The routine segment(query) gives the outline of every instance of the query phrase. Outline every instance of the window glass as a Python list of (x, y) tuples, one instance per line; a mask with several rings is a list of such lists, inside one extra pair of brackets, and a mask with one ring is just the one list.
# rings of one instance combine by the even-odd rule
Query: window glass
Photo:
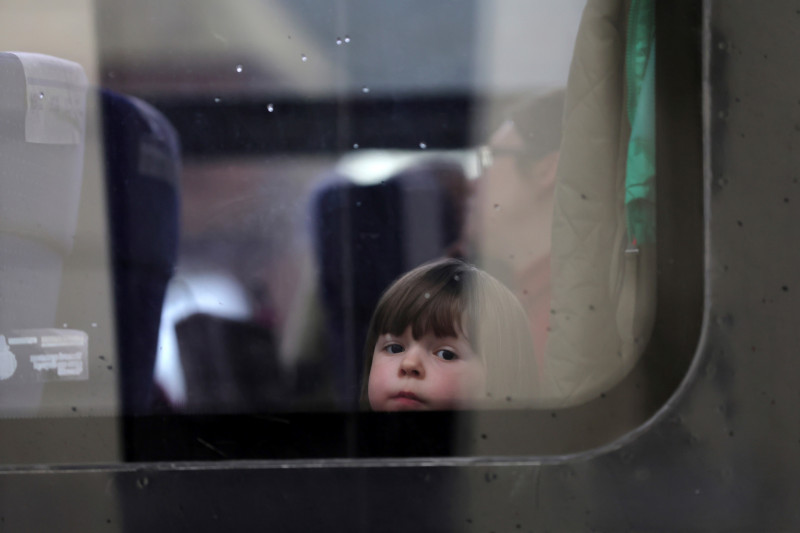
[[(480, 453), (484, 434), (526, 415), (532, 425), (494, 451), (524, 454), (527, 431), (539, 434), (539, 452), (564, 452), (618, 433), (653, 410), (638, 387), (656, 310), (655, 139), (655, 2), (416, 0), (410, 2), (249, 0), (231, 3), (189, 0), (79, 2), (66, 9), (45, 1), (5, 3), (0, 30), (0, 263), (0, 402), (0, 417), (11, 419), (129, 420), (121, 444), (113, 424), (106, 421), (108, 458), (124, 447), (130, 459), (143, 427), (156, 432), (164, 420), (264, 415), (344, 432), (352, 419), (404, 425), (375, 411), (428, 410), (459, 413), (445, 425), (439, 413), (425, 423), (463, 434), (454, 451)], [(583, 408), (608, 398), (613, 417), (602, 432), (582, 426), (594, 411)], [(535, 428), (559, 414), (573, 421), (555, 437)], [(28, 32), (30, 20), (47, 31)]]

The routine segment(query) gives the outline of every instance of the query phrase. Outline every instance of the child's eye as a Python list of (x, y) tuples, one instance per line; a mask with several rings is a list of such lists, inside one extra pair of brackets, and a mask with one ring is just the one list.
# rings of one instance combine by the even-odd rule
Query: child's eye
[(445, 349), (441, 349), (435, 352), (436, 357), (438, 357), (446, 361), (451, 361), (457, 359), (458, 357), (456, 353), (450, 350)]
[(386, 346), (385, 349), (388, 353), (393, 354), (402, 353), (403, 349), (402, 345), (395, 343), (393, 343)]

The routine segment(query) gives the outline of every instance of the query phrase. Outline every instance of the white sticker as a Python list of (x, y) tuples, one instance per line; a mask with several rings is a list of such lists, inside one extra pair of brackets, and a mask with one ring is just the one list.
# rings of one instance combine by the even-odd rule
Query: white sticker
[[(70, 380), (85, 380), (89, 379), (88, 358), (88, 333), (78, 330), (40, 329), (9, 331), (7, 336), (0, 336), (0, 379), (8, 372), (10, 356), (14, 358), (15, 381), (32, 382), (40, 382)], [(14, 346), (14, 354), (9, 350), (12, 342)], [(7, 337), (9, 342), (4, 341)]]
[(47, 55), (17, 52), (13, 54), (22, 62), (26, 84), (27, 106), (25, 130), (25, 138), (27, 142), (46, 144), (81, 144), (84, 138), (86, 97), (88, 82), (82, 67), (76, 63)]
[(50, 354), (31, 355), (30, 360), (33, 366), (34, 370), (40, 371), (49, 370), (55, 370), (58, 377), (75, 376), (79, 376), (83, 373), (84, 365), (82, 352), (70, 353), (60, 353)]
[(38, 341), (38, 337), (9, 337), (7, 340), (9, 346), (22, 345), (36, 344)]
[(84, 332), (79, 332), (82, 334), (76, 335), (71, 335), (67, 333), (60, 335), (51, 335), (47, 336), (43, 335), (41, 338), (41, 345), (43, 348), (50, 347), (77, 346), (84, 346), (87, 340)]
[(10, 350), (10, 346), (6, 342), (6, 337), (0, 334), (0, 381), (8, 379), (14, 375), (17, 367), (17, 361), (14, 353)]

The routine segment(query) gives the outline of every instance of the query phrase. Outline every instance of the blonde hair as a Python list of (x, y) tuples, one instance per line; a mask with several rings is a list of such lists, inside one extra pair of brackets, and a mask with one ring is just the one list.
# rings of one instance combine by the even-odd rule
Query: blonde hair
[(524, 310), (518, 300), (505, 285), (487, 273), (465, 262), (454, 259), (444, 259), (423, 265), (407, 273), (394, 282), (384, 293), (378, 303), (370, 324), (365, 345), (365, 364), (362, 386), (362, 405), (365, 401), (374, 349), (379, 336), (384, 334), (401, 335), (410, 325), (412, 336), (417, 339), (431, 332), (438, 337), (463, 335), (482, 360), (486, 371), (486, 402), (501, 401), (506, 408), (511, 403), (533, 396), (537, 385), (537, 374), (529, 323)]

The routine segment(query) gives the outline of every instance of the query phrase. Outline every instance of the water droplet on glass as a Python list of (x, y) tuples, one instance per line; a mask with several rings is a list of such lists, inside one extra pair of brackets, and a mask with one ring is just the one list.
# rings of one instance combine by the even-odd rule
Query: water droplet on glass
[(97, 328), (98, 326), (99, 325), (95, 322), (94, 322), (90, 324), (92, 328)]
[(63, 323), (62, 327), (65, 328), (69, 327), (68, 326), (68, 324), (67, 323)]
[(241, 73), (243, 70), (243, 66), (240, 64), (236, 66), (235, 69), (237, 73)]
[(44, 95), (45, 96), (43, 92), (40, 92), (38, 96), (40, 100), (44, 99)]
[(430, 299), (430, 293), (426, 292), (424, 295), (425, 299)]
[(267, 105), (267, 108), (268, 112), (272, 113), (274, 110), (274, 105), (271, 103)]
[(361, 206), (361, 202), (359, 201), (357, 201), (356, 204), (357, 207), (360, 207)]
[(219, 103), (221, 102), (221, 98), (217, 97), (214, 98), (214, 103)]
[(139, 489), (143, 489), (146, 488), (149, 484), (149, 479), (145, 476), (146, 477), (139, 478), (136, 483), (136, 484)]
[(349, 36), (345, 36), (344, 41), (346, 43), (350, 43), (351, 41), (351, 40)]
[(420, 142), (419, 145), (420, 149), (424, 149), (423, 150), (427, 148), (427, 144), (423, 142)]
[(301, 59), (303, 62), (307, 62), (308, 61), (308, 57), (304, 54), (301, 55)]
[(366, 94), (370, 92), (370, 91), (369, 87), (365, 86), (363, 87), (362, 88), (362, 93)]
[(342, 45), (343, 41), (341, 38), (337, 38), (336, 41), (336, 45), (339, 46), (337, 45)]
[(359, 145), (360, 144), (357, 143), (353, 144), (353, 149), (359, 149)]

